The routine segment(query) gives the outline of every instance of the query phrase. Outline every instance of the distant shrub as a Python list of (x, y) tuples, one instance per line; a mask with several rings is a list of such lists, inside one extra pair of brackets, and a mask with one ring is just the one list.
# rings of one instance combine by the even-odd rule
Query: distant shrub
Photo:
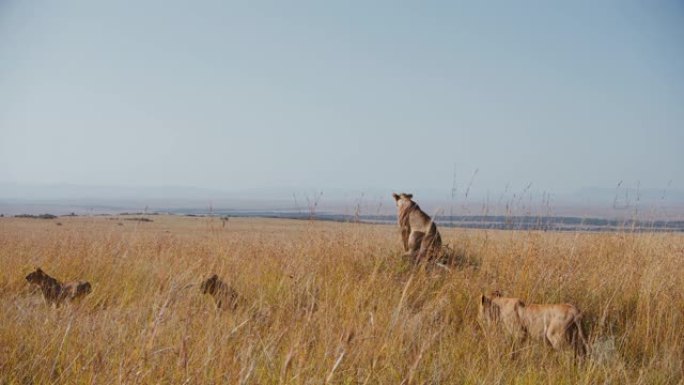
[(142, 217), (135, 217), (133, 218), (124, 218), (123, 220), (131, 221), (148, 222), (153, 222), (153, 220), (148, 218)]
[(15, 218), (22, 218), (41, 219), (53, 219), (57, 218), (57, 216), (50, 214), (31, 215), (27, 214), (21, 214), (19, 215), (15, 215)]

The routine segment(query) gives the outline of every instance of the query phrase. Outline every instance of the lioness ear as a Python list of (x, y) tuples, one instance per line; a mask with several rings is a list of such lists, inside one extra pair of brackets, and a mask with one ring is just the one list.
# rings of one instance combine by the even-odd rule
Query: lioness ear
[(399, 195), (396, 193), (392, 193), (392, 195), (396, 202), (397, 201), (400, 199), (400, 195)]
[(411, 193), (407, 194), (404, 194), (406, 198), (411, 199), (413, 198), (413, 194), (409, 194)]
[(40, 267), (36, 267), (36, 272), (41, 273), (43, 273), (42, 269)]

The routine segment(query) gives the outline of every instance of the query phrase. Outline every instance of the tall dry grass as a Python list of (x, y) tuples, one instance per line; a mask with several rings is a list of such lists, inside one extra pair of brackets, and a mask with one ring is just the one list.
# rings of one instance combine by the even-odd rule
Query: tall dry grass
[[(467, 262), (455, 269), (415, 269), (401, 261), (399, 232), (392, 226), (233, 218), (223, 227), (219, 219), (156, 216), (151, 224), (100, 218), (60, 218), (61, 226), (46, 220), (0, 218), (0, 384), (495, 384), (504, 383), (527, 384), (675, 384), (684, 382), (684, 236), (654, 233), (608, 233), (598, 234), (441, 230), (443, 238)], [(478, 294), (495, 288), (532, 303), (572, 302), (584, 311), (585, 330), (592, 343), (591, 357), (576, 363), (570, 350), (557, 353), (540, 343), (529, 343), (513, 354), (511, 341), (499, 334), (481, 331), (476, 321)], [(23, 277), (37, 265), (62, 280), (89, 279), (94, 291), (81, 302), (55, 309), (46, 306), (38, 293), (31, 293)], [(248, 304), (233, 312), (217, 310), (210, 298), (200, 295), (198, 283), (215, 271), (246, 297)]]

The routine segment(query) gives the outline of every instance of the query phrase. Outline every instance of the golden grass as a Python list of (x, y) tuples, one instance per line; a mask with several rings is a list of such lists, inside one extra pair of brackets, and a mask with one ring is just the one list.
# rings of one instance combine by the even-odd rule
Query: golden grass
[[(220, 219), (153, 216), (152, 224), (87, 217), (50, 220), (0, 218), (0, 384), (502, 384), (593, 384), (597, 383), (666, 384), (684, 383), (684, 236), (673, 234), (602, 233), (598, 234), (441, 230), (443, 239), (468, 261), (458, 269), (413, 269), (400, 259), (401, 247), (398, 230), (393, 226), (233, 218), (223, 228)], [(590, 358), (576, 363), (570, 350), (558, 353), (540, 343), (530, 342), (512, 356), (511, 341), (497, 333), (483, 333), (476, 321), (478, 294), (495, 288), (533, 303), (572, 302), (585, 312), (585, 328), (594, 349)], [(23, 277), (37, 266), (61, 280), (88, 279), (94, 292), (80, 302), (55, 309), (45, 306), (39, 294), (31, 293)], [(216, 309), (210, 297), (200, 295), (198, 284), (214, 271), (236, 288), (249, 303), (233, 312)]]

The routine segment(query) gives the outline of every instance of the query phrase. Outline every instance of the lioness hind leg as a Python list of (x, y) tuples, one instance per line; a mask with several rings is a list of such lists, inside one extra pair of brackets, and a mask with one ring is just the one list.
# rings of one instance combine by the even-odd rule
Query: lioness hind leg
[(418, 254), (419, 261), (436, 259), (438, 257), (441, 250), (441, 238), (438, 233), (434, 234), (428, 234), (423, 237)]
[(587, 353), (586, 341), (584, 337), (581, 325), (578, 320), (575, 320), (569, 328), (570, 335), (569, 336), (569, 342), (573, 348), (575, 357), (583, 358)]

